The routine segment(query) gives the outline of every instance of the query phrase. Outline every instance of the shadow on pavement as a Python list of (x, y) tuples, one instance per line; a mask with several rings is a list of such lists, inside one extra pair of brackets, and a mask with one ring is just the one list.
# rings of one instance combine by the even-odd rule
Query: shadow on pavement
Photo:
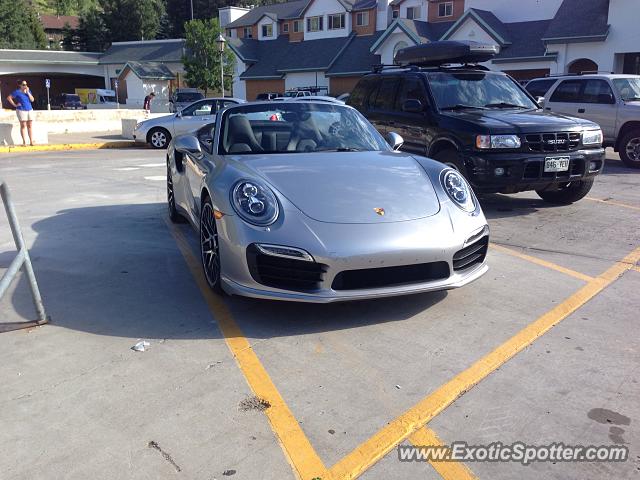
[[(212, 318), (165, 222), (166, 209), (164, 203), (112, 205), (62, 210), (56, 215), (36, 222), (32, 227), (37, 237), (30, 251), (40, 289), (52, 325), (99, 335), (156, 339), (220, 338), (220, 332), (212, 323)], [(327, 305), (297, 304), (285, 302), (255, 300), (238, 297), (226, 297), (225, 301), (246, 336), (252, 338), (265, 338), (353, 328), (382, 322), (401, 321), (423, 311), (446, 297), (446, 291), (409, 296)], [(33, 307), (26, 282), (21, 279), (10, 300), (18, 320), (34, 318)], [(0, 252), (0, 267), (8, 266), (16, 253), (12, 251)], [(185, 225), (184, 231), (193, 241), (196, 234)]]

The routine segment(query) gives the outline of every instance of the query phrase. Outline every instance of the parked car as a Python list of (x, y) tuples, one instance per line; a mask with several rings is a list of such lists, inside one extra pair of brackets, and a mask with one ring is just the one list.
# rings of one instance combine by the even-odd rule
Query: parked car
[[(405, 138), (403, 150), (433, 158), (461, 172), (478, 192), (514, 193), (534, 189), (545, 201), (564, 204), (579, 200), (588, 193), (604, 164), (604, 150), (602, 146), (602, 132), (597, 124), (590, 121), (543, 111), (521, 85), (504, 73), (491, 71), (474, 63), (488, 60), (496, 53), (495, 47), (466, 42), (434, 42), (400, 50), (395, 59), (405, 67), (380, 68), (362, 78), (355, 87), (347, 103), (357, 109), (383, 134), (395, 130)], [(452, 63), (462, 63), (456, 68)]]
[(308, 90), (304, 90), (292, 89), (293, 90), (288, 90), (284, 93), (283, 97), (288, 98), (294, 98), (298, 97), (311, 96), (312, 92)]
[(52, 109), (57, 110), (73, 110), (86, 109), (86, 106), (82, 104), (79, 95), (75, 94), (66, 93), (62, 93), (52, 99), (50, 104)]
[(391, 132), (387, 142), (354, 108), (322, 102), (261, 102), (231, 107), (219, 114), (215, 124), (203, 127), (194, 135), (181, 135), (172, 141), (167, 153), (167, 186), (169, 215), (174, 222), (186, 217), (199, 229), (202, 268), (208, 284), (215, 291), (260, 298), (326, 303), (406, 294), (460, 287), (480, 277), (488, 270), (485, 261), (489, 238), (487, 222), (472, 190), (459, 172), (433, 160), (395, 151), (403, 140)]
[(532, 80), (527, 86), (527, 90), (540, 90), (543, 85), (551, 84), (545, 94), (544, 107), (546, 111), (571, 115), (593, 121), (601, 127), (604, 137), (604, 145), (613, 147), (627, 166), (640, 169), (640, 76), (619, 74), (584, 74)]
[(173, 137), (180, 134), (194, 131), (203, 125), (214, 121), (217, 112), (231, 105), (246, 102), (242, 99), (230, 98), (208, 98), (193, 103), (176, 113), (146, 120), (139, 123), (135, 127), (133, 136), (135, 141), (141, 143), (148, 143), (151, 147), (159, 149), (166, 148)]
[(257, 101), (265, 101), (272, 100), (279, 97), (283, 97), (281, 93), (273, 92), (264, 92), (257, 95), (256, 100)]
[(200, 100), (204, 99), (204, 95), (196, 89), (190, 88), (184, 88), (180, 89), (176, 89), (170, 99), (170, 112), (176, 113), (192, 103)]
[(350, 95), (350, 93), (344, 93), (340, 95), (339, 95), (336, 97), (337, 99), (342, 101), (346, 103)]

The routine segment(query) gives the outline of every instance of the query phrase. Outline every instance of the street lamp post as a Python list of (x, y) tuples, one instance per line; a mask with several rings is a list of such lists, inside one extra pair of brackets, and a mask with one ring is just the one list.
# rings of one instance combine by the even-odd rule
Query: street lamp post
[(221, 85), (222, 97), (224, 98), (225, 95), (224, 90), (224, 50), (226, 42), (224, 38), (221, 33), (217, 37), (216, 41), (219, 53), (220, 53), (221, 81)]

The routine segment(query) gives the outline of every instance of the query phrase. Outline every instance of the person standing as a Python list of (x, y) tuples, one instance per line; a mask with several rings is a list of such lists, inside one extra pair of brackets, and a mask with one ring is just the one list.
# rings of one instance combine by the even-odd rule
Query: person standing
[(32, 104), (34, 98), (30, 90), (26, 81), (18, 81), (16, 90), (10, 94), (7, 98), (8, 103), (12, 105), (16, 110), (17, 115), (20, 125), (20, 129), (23, 142), (23, 146), (27, 146), (27, 137), (28, 135), (30, 145), (34, 145), (32, 129), (32, 124), (35, 116)]
[(144, 98), (143, 107), (143, 109), (147, 111), (147, 113), (150, 113), (151, 107), (151, 103), (154, 97), (155, 97), (155, 94), (156, 93), (152, 92)]

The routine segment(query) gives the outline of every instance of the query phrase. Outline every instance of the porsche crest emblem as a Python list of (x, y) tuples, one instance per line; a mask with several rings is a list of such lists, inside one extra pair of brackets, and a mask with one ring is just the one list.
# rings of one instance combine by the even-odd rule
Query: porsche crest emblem
[(379, 208), (377, 207), (375, 208), (374, 209), (375, 213), (381, 216), (384, 216), (385, 214), (385, 210), (383, 208)]

